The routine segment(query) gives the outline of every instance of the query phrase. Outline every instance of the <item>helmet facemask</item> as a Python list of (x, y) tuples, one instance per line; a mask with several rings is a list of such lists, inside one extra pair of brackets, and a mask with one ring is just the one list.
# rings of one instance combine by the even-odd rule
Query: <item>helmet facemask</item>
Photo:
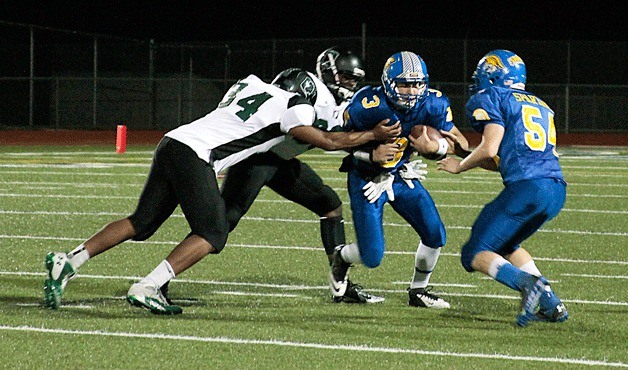
[[(403, 109), (412, 109), (420, 100), (424, 99), (427, 94), (427, 90), (428, 84), (424, 81), (411, 81), (407, 79), (395, 79), (390, 83), (390, 87), (393, 93), (391, 95), (396, 106)], [(401, 93), (399, 89), (401, 87), (410, 88), (414, 88), (418, 90), (417, 94), (407, 93)]]
[(349, 100), (359, 88), (361, 83), (364, 79), (365, 74), (362, 61), (355, 55), (350, 52), (338, 51), (332, 48), (326, 50), (318, 56), (316, 68), (318, 77), (323, 81), (335, 97), (338, 102)]

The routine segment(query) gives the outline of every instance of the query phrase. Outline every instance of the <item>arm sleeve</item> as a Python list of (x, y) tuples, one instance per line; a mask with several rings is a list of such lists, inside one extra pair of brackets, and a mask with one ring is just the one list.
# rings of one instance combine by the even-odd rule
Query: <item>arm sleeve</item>
[(315, 120), (316, 116), (314, 108), (310, 105), (306, 103), (299, 103), (294, 105), (293, 105), (286, 110), (282, 116), (280, 122), (281, 132), (287, 133), (291, 128), (299, 126), (311, 126)]

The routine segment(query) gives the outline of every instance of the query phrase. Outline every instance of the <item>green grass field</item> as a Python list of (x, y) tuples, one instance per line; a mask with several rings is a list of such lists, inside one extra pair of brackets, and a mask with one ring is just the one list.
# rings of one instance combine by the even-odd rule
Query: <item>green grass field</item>
[[(71, 147), (0, 147), (0, 352), (3, 368), (38, 368), (335, 369), (490, 369), (556, 369), (628, 367), (628, 150), (624, 148), (563, 148), (561, 162), (569, 185), (567, 202), (561, 214), (524, 244), (567, 306), (571, 318), (563, 324), (535, 323), (524, 329), (513, 326), (520, 299), (516, 293), (480, 274), (468, 274), (459, 263), (459, 248), (469, 235), (471, 225), (482, 206), (493, 198), (502, 187), (498, 174), (477, 170), (456, 176), (435, 171), (435, 162), (429, 162), (429, 173), (424, 185), (431, 191), (447, 227), (448, 240), (431, 280), (434, 290), (452, 303), (452, 309), (440, 311), (408, 307), (406, 289), (411, 278), (418, 237), (388, 205), (384, 219), (388, 249), (381, 267), (370, 270), (364, 267), (352, 268), (352, 280), (387, 298), (383, 304), (366, 305), (332, 304), (327, 287), (328, 268), (319, 235), (318, 217), (265, 188), (249, 213), (230, 236), (225, 250), (220, 255), (211, 255), (171, 282), (171, 295), (185, 310), (177, 317), (161, 317), (131, 306), (123, 299), (130, 285), (151, 271), (189, 231), (179, 210), (146, 243), (127, 242), (87, 262), (67, 288), (62, 307), (56, 311), (43, 308), (44, 255), (50, 251), (69, 251), (108, 222), (128, 215), (134, 208), (150, 165), (153, 147), (131, 147), (126, 154), (116, 155), (112, 147)], [(355, 240), (344, 175), (337, 171), (342, 155), (314, 150), (302, 156), (343, 198), (348, 241)]]

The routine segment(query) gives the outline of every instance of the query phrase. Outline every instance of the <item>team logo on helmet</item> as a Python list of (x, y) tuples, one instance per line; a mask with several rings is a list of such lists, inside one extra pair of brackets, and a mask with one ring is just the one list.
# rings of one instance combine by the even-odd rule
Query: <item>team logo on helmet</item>
[(387, 69), (390, 65), (391, 64), (396, 61), (394, 57), (390, 57), (385, 64), (384, 69)]
[(490, 55), (486, 57), (485, 62), (487, 65), (491, 66), (496, 69), (499, 68), (505, 68), (504, 64), (503, 63), (500, 58), (496, 55)]
[(522, 65), (524, 65), (524, 63), (522, 59), (517, 55), (513, 55), (507, 59), (508, 63), (512, 66), (517, 67), (521, 64)]
[(300, 85), (300, 87), (301, 91), (305, 94), (305, 98), (310, 99), (316, 94), (316, 88), (314, 83), (312, 79), (308, 78), (304, 78)]

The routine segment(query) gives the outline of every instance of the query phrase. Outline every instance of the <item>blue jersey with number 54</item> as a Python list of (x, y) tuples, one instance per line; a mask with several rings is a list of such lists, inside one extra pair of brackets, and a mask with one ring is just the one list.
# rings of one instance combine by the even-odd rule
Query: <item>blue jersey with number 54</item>
[(516, 181), (539, 178), (553, 178), (564, 179), (558, 160), (558, 155), (556, 151), (556, 131), (554, 123), (554, 112), (547, 104), (532, 93), (522, 90), (493, 86), (477, 93), (470, 98), (466, 106), (466, 116), (476, 132), (482, 133), (486, 125), (490, 123), (501, 125), (506, 130), (498, 151), (500, 172), (505, 184)]

